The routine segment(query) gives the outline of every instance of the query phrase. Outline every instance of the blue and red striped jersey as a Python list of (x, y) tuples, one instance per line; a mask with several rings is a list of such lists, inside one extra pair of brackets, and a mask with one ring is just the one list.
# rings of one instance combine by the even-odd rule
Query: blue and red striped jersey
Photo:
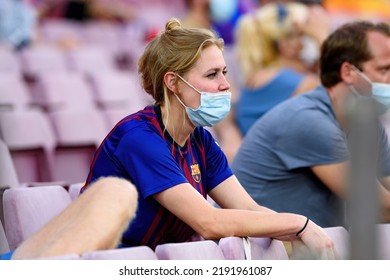
[(164, 128), (159, 105), (149, 106), (142, 110), (126, 117), (117, 124), (106, 137), (95, 154), (87, 180), (85, 188), (100, 177), (115, 176), (127, 179), (135, 185), (139, 193), (137, 214), (122, 237), (122, 246), (133, 246), (146, 245), (154, 249), (158, 244), (187, 241), (194, 234), (194, 230), (154, 200), (153, 195), (157, 193), (182, 183), (189, 182), (205, 199), (208, 192), (233, 174), (221, 149), (215, 141), (209, 131), (201, 127), (197, 127), (191, 135), (185, 145), (181, 147), (175, 143), (170, 135)]

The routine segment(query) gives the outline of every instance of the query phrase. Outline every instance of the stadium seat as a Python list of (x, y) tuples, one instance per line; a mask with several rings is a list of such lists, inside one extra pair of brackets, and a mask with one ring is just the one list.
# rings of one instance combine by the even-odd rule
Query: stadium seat
[(63, 19), (60, 18), (56, 19), (46, 19), (40, 22), (40, 23), (37, 27), (38, 31), (41, 36), (41, 40), (46, 43), (52, 44), (56, 44), (60, 46), (65, 48), (69, 48), (76, 47), (83, 43), (83, 36), (84, 38), (83, 30), (83, 26), (80, 22)]
[(45, 111), (49, 111), (90, 107), (95, 107), (95, 102), (92, 90), (90, 85), (82, 74), (73, 72), (71, 73), (62, 72), (62, 73), (47, 72), (38, 74), (32, 92), (34, 102), (42, 107)]
[(61, 186), (38, 186), (31, 188), (11, 188), (6, 190), (3, 196), (4, 218), (4, 226), (10, 249), (13, 250), (23, 241), (29, 237), (62, 211), (71, 203), (71, 199), (67, 191)]
[(69, 72), (69, 66), (63, 50), (54, 44), (40, 44), (39, 46), (31, 47), (23, 49), (20, 54), (20, 57), (23, 68), (23, 73), (33, 78), (38, 74), (48, 72), (54, 73), (63, 72)]
[[(0, 172), (0, 187), (15, 187), (19, 186), (19, 181), (15, 168), (12, 158), (11, 154), (7, 146), (1, 138), (0, 139), (0, 167), (1, 165)], [(0, 209), (0, 212), (2, 212), (2, 209)]]
[(5, 234), (5, 232), (2, 223), (0, 223), (0, 254), (3, 254), (9, 252), (10, 250), (7, 238)]
[(341, 259), (348, 259), (349, 255), (349, 234), (347, 230), (343, 227), (339, 226), (335, 227), (331, 227), (323, 228), (324, 230), (329, 236), (332, 240), (334, 244), (335, 248), (339, 255), (340, 260)]
[(4, 224), (3, 205), (3, 194), (5, 190), (11, 187), (15, 187), (20, 186), (11, 155), (6, 144), (5, 144), (0, 137), (0, 221)]
[(102, 108), (125, 108), (129, 109), (129, 114), (144, 108), (147, 105), (144, 98), (144, 94), (139, 83), (137, 76), (129, 72), (111, 71), (112, 72), (95, 73), (91, 74), (90, 78), (96, 102)]
[(158, 260), (157, 256), (153, 250), (149, 247), (145, 246), (136, 246), (138, 247), (125, 248), (121, 248), (109, 250), (104, 250), (88, 252), (83, 254), (80, 258), (87, 260)]
[(10, 151), (19, 182), (33, 182), (52, 181), (50, 166), (50, 154), (55, 145), (55, 136), (50, 123), (45, 113), (38, 109), (32, 109), (28, 110), (18, 110), (0, 112), (0, 132), (5, 143)]
[[(285, 260), (289, 259), (288, 255), (283, 243), (281, 241), (269, 238), (265, 238), (249, 237), (245, 240), (240, 237), (224, 237), (219, 240), (219, 245), (226, 259), (235, 260), (243, 260), (247, 259), (258, 260)], [(243, 242), (247, 242), (247, 247), (246, 249)]]
[(66, 255), (62, 255), (56, 256), (44, 257), (36, 258), (33, 260), (80, 260), (81, 258), (81, 256), (77, 254), (68, 254)]
[(22, 72), (22, 68), (20, 60), (17, 52), (14, 52), (13, 49), (9, 48), (0, 48), (0, 75), (2, 75), (5, 73), (11, 73), (20, 75)]
[(176, 243), (170, 243), (158, 245), (155, 249), (155, 252), (159, 260), (221, 260), (225, 259), (221, 249), (215, 241), (208, 240), (199, 241)]
[(106, 126), (104, 118), (99, 110), (90, 108), (86, 108), (83, 110), (73, 110), (53, 111), (48, 114), (52, 122), (56, 137), (57, 144), (53, 153), (53, 180), (58, 181), (65, 181), (71, 184), (85, 181), (87, 177), (94, 153), (109, 131)]
[(32, 96), (28, 87), (26, 83), (21, 75), (17, 73), (10, 73), (6, 72), (0, 74), (0, 110), (20, 110), (18, 109), (26, 110), (30, 108), (33, 104)]
[(71, 70), (84, 74), (87, 76), (91, 73), (100, 72), (113, 71), (117, 70), (116, 62), (113, 53), (101, 47), (93, 45), (86, 45), (86, 44), (81, 47), (71, 50), (67, 53), (69, 63)]
[(122, 42), (123, 36), (123, 30), (125, 26), (112, 22), (108, 21), (95, 20), (91, 20), (85, 23), (83, 32), (85, 36), (85, 41), (88, 45), (97, 46), (109, 51), (115, 54), (118, 50), (118, 49)]

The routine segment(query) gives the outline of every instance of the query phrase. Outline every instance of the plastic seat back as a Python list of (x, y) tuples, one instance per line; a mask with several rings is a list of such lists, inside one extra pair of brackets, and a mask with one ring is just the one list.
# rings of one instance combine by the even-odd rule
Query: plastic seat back
[(145, 246), (136, 246), (138, 247), (125, 248), (121, 248), (109, 250), (94, 251), (85, 253), (81, 256), (82, 259), (91, 260), (158, 260), (157, 256), (153, 250), (149, 247)]
[(2, 223), (0, 223), (0, 254), (3, 254), (9, 252), (10, 248), (9, 247), (8, 241), (6, 236), (5, 233)]
[(61, 186), (47, 186), (43, 187), (37, 186), (38, 187), (26, 188), (11, 188), (6, 190), (3, 196), (4, 218), (4, 225), (6, 234), (9, 244), (11, 250), (14, 250), (24, 240), (29, 237), (50, 221), (53, 218), (61, 212), (71, 203), (71, 199), (67, 191)]
[(48, 113), (52, 122), (57, 141), (57, 145), (54, 152), (53, 161), (53, 178), (57, 181), (66, 181), (72, 184), (82, 182), (86, 179), (94, 153), (108, 132), (106, 124), (101, 112), (95, 109), (89, 109), (85, 108), (84, 110), (71, 110), (55, 111)]
[(31, 110), (8, 111), (0, 112), (0, 132), (11, 154), (18, 178), (20, 182), (34, 182), (51, 181), (50, 160), (51, 152), (55, 145), (55, 137), (51, 125), (44, 112), (37, 109), (29, 109)]
[(25, 82), (20, 74), (14, 73), (0, 73), (0, 110), (16, 110), (20, 109), (25, 110), (32, 106), (33, 102), (32, 97), (26, 83)]
[(158, 245), (155, 249), (156, 254), (158, 259), (165, 260), (221, 260), (225, 259), (221, 249), (215, 241), (207, 240), (203, 241), (199, 241), (176, 243), (170, 243)]
[(348, 259), (349, 257), (349, 235), (348, 230), (341, 226), (336, 226), (338, 227), (333, 227), (323, 228), (326, 233), (327, 233), (332, 240), (334, 244), (334, 246), (338, 254), (340, 259)]
[(78, 108), (79, 109), (91, 107), (95, 107), (95, 103), (91, 86), (90, 85), (82, 74), (78, 73), (70, 73), (62, 72), (60, 73), (50, 72), (40, 73), (37, 77), (36, 83), (32, 92), (33, 94), (35, 103), (39, 105), (44, 109), (48, 111)]
[[(226, 237), (220, 239), (219, 244), (223, 252), (226, 259), (237, 260), (251, 259), (266, 260), (285, 260), (289, 259), (287, 252), (284, 245), (281, 241), (269, 238), (265, 238), (249, 237), (245, 240), (240, 237)], [(245, 246), (244, 242), (248, 242)]]
[(1, 75), (6, 74), (4, 73), (9, 73), (22, 74), (21, 70), (22, 68), (20, 60), (16, 52), (15, 52), (10, 48), (11, 49), (5, 48), (0, 48), (0, 71)]

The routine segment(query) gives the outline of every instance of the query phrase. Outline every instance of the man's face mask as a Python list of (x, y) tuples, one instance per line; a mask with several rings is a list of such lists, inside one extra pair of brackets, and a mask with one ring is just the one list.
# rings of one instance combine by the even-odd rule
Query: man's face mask
[(351, 92), (352, 90), (355, 94), (364, 95), (369, 95), (370, 92), (372, 94), (371, 95), (376, 101), (384, 106), (387, 111), (390, 107), (390, 84), (380, 83), (371, 82), (371, 80), (361, 71), (356, 67), (352, 65), (352, 69), (358, 73), (364, 80), (368, 85), (361, 87), (358, 87), (361, 89), (359, 90), (350, 84)]
[(226, 117), (230, 110), (231, 93), (229, 91), (225, 91), (216, 93), (201, 92), (199, 91), (183, 78), (180, 75), (176, 74), (177, 76), (201, 96), (200, 105), (196, 110), (185, 105), (179, 98), (175, 93), (175, 96), (179, 101), (185, 108), (187, 114), (192, 123), (196, 126), (207, 126), (211, 127), (218, 123)]

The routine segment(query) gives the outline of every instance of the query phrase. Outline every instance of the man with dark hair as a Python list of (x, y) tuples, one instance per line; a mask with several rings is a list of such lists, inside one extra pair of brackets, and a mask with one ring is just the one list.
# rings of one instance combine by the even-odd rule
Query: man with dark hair
[[(380, 103), (384, 106), (390, 105), (390, 28), (388, 24), (360, 21), (346, 24), (335, 30), (324, 42), (321, 49), (320, 68), (321, 85), (314, 90), (286, 101), (273, 109), (257, 121), (248, 132), (232, 165), (233, 170), (239, 180), (253, 198), (260, 204), (280, 212), (292, 212), (305, 215), (323, 227), (346, 225), (345, 201), (346, 189), (350, 167), (350, 150), (348, 139), (350, 131), (347, 104), (364, 96), (376, 104)], [(390, 185), (390, 152), (387, 136), (382, 126), (379, 125), (378, 185), (383, 205), (383, 221), (390, 222), (390, 194), (388, 190)]]

